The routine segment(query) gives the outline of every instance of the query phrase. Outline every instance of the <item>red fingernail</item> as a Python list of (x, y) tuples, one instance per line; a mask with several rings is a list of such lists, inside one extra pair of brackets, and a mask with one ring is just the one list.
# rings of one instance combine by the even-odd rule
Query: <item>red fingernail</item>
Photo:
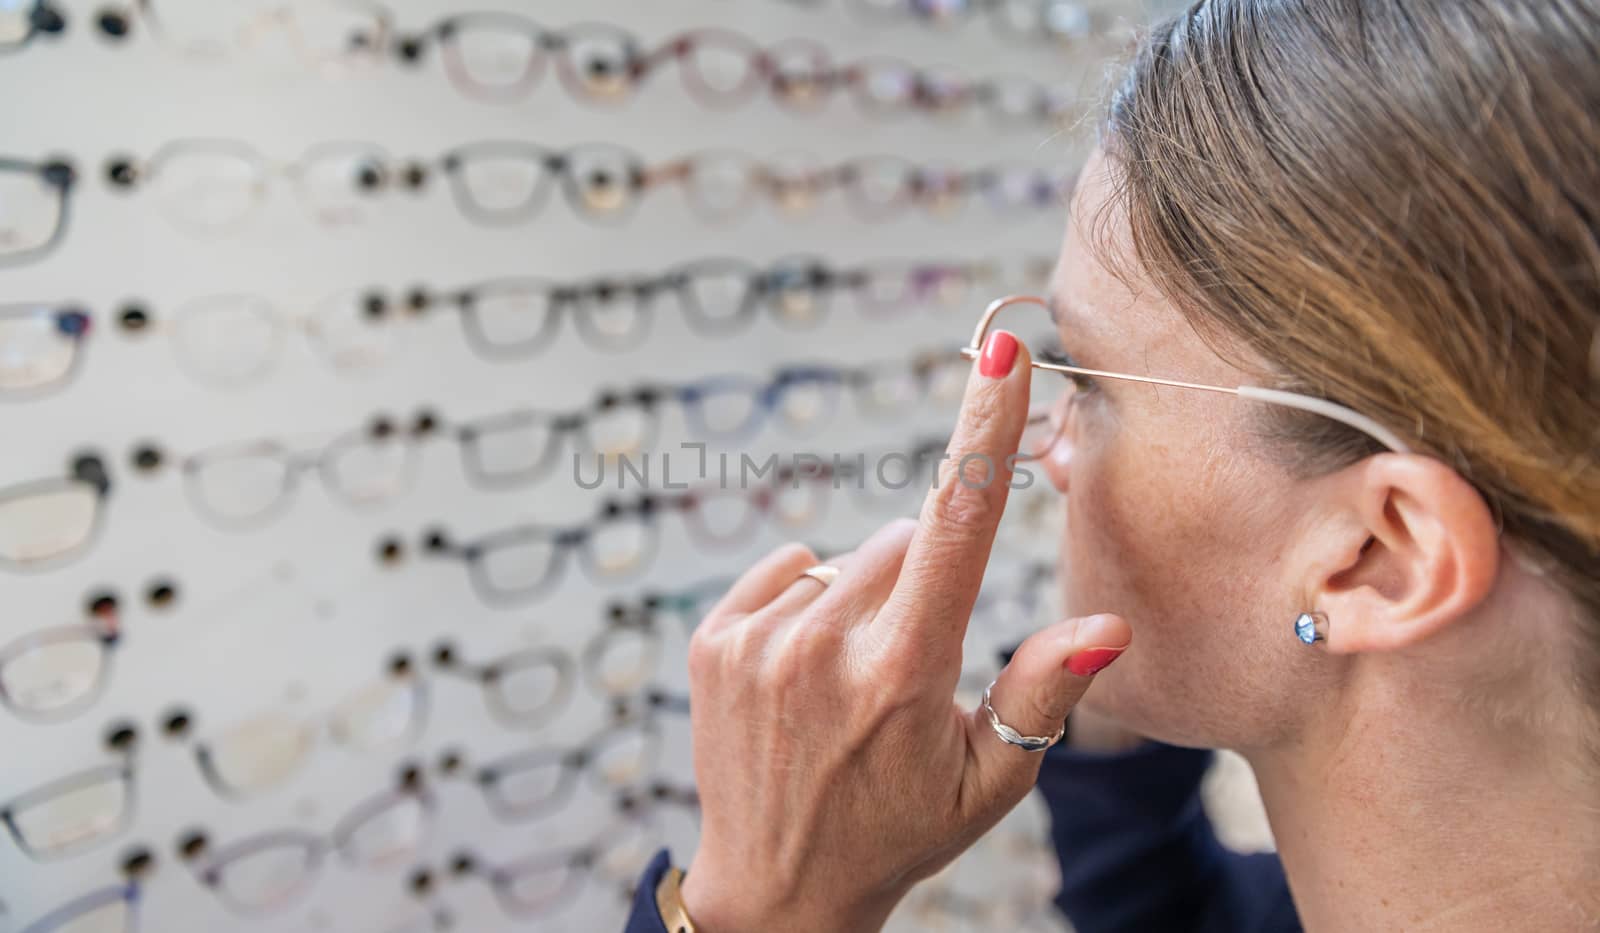
[(1096, 647), (1082, 650), (1075, 653), (1068, 659), (1065, 665), (1069, 671), (1076, 675), (1085, 677), (1094, 675), (1108, 666), (1122, 654), (1125, 648)]
[(982, 351), (979, 363), (979, 371), (983, 376), (991, 378), (1002, 378), (1010, 372), (1017, 354), (1018, 343), (1013, 335), (1003, 330), (995, 330), (988, 338)]

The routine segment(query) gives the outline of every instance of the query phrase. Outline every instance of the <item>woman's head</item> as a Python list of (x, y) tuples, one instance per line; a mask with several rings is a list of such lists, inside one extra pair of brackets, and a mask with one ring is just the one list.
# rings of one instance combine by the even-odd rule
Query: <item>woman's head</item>
[[(1327, 419), (1207, 394), (1102, 381), (1072, 402), (1063, 439), (1045, 463), (1070, 503), (1063, 571), (1071, 611), (1122, 611), (1143, 635), (1140, 649), (1097, 687), (1102, 703), (1134, 725), (1170, 740), (1249, 747), (1291, 738), (1314, 703), (1404, 702), (1420, 689), (1509, 718), (1592, 730), (1600, 699), (1600, 6), (1592, 0), (1491, 0), (1446, 4), (1331, 0), (1205, 0), (1149, 35), (1110, 104), (1101, 152), (1084, 172), (1056, 285), (1065, 348), (1081, 366), (1226, 385), (1261, 384), (1328, 398), (1374, 418), (1403, 435), (1424, 457), (1379, 456), (1371, 439)], [(1321, 611), (1330, 617), (1337, 663), (1321, 663), (1291, 636), (1299, 611)]]

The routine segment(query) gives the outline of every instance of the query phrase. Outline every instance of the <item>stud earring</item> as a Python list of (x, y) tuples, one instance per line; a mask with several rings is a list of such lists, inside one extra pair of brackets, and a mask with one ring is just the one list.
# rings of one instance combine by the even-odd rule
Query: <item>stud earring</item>
[(1327, 641), (1329, 621), (1325, 614), (1318, 612), (1300, 613), (1294, 622), (1294, 633), (1301, 642), (1308, 646)]

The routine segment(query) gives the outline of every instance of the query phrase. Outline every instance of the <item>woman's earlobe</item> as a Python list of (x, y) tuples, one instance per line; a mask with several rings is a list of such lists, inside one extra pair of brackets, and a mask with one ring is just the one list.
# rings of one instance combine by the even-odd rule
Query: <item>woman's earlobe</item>
[[(1324, 619), (1321, 644), (1337, 653), (1396, 650), (1418, 644), (1472, 613), (1492, 589), (1499, 572), (1499, 532), (1490, 509), (1476, 489), (1442, 461), (1418, 455), (1386, 454), (1370, 458), (1351, 468), (1347, 486), (1353, 519), (1362, 534), (1362, 543), (1333, 558), (1309, 594), (1312, 608), (1304, 612)], [(1337, 635), (1329, 631), (1337, 623)]]
[(1328, 618), (1325, 614), (1318, 612), (1302, 612), (1295, 619), (1293, 625), (1293, 633), (1300, 642), (1308, 646), (1314, 646), (1327, 643), (1330, 624)]

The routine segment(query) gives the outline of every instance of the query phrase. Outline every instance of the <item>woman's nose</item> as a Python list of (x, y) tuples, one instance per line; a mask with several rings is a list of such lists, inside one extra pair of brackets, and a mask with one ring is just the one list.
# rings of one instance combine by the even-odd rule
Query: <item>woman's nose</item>
[(1073, 447), (1069, 432), (1064, 430), (1059, 432), (1051, 446), (1044, 452), (1039, 461), (1054, 488), (1061, 494), (1066, 494), (1069, 489), (1069, 468), (1073, 451)]

